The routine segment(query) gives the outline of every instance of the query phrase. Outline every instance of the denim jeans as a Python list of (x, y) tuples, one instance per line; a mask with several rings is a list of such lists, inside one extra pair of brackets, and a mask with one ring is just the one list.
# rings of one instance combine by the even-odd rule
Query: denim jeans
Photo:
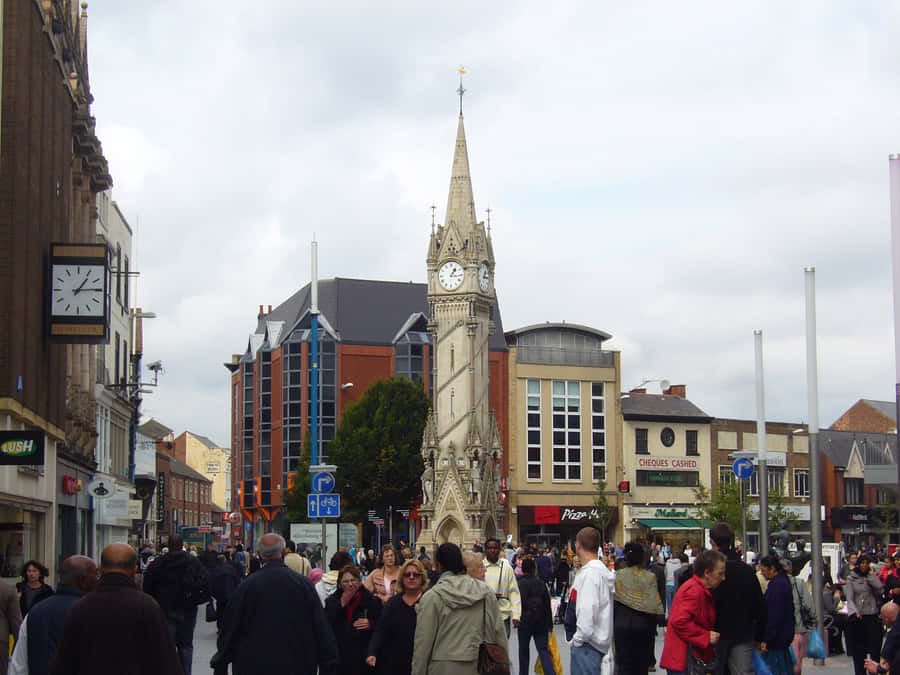
[(518, 629), (519, 673), (525, 675), (529, 673), (530, 647), (530, 642), (533, 637), (543, 670), (546, 675), (564, 675), (555, 673), (553, 662), (548, 646), (549, 631), (544, 625), (521, 623)]
[(191, 669), (193, 653), (193, 639), (197, 616), (198, 606), (187, 608), (170, 609), (165, 612), (170, 633), (173, 638), (181, 665), (185, 675), (191, 675)]
[(666, 584), (666, 589), (666, 607), (665, 605), (666, 616), (668, 616), (674, 598), (675, 592), (675, 586)]
[(570, 671), (571, 675), (596, 675), (600, 673), (604, 654), (587, 644), (583, 644), (580, 646), (572, 646), (570, 652)]

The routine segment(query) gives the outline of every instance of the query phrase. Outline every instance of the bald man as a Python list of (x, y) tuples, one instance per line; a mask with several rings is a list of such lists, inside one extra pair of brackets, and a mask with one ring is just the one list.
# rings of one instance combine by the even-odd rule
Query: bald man
[(100, 569), (101, 576), (94, 592), (87, 594), (72, 606), (65, 621), (58, 647), (51, 659), (49, 674), (54, 675), (117, 675), (127, 673), (138, 675), (183, 674), (163, 611), (153, 598), (137, 589), (133, 579), (137, 568), (137, 555), (133, 548), (125, 544), (115, 542), (103, 550)]
[(86, 556), (76, 555), (68, 558), (64, 561), (60, 571), (59, 583), (55, 594), (33, 607), (23, 621), (9, 667), (8, 675), (41, 675), (48, 672), (50, 658), (58, 645), (65, 620), (73, 605), (96, 587), (98, 579), (96, 563)]
[(227, 664), (232, 663), (232, 675), (255, 675), (259, 673), (291, 673), (295, 675), (315, 675), (318, 666), (320, 673), (329, 673), (336, 669), (338, 658), (336, 642), (313, 584), (309, 579), (290, 570), (281, 559), (286, 543), (278, 534), (266, 534), (259, 540), (257, 548), (262, 563), (259, 570), (245, 579), (234, 592), (229, 602), (217, 652), (210, 663), (217, 674), (226, 672)]
[(468, 575), (476, 579), (483, 581), (485, 580), (485, 573), (483, 561), (483, 555), (478, 552), (466, 551), (462, 554), (464, 563)]

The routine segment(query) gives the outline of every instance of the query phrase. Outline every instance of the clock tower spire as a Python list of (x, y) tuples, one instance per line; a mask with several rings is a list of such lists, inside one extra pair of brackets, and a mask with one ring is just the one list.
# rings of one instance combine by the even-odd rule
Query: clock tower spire
[(420, 509), (424, 527), (417, 544), (427, 546), (450, 541), (464, 546), (495, 535), (499, 526), (498, 502), (499, 464), (502, 453), (497, 425), (490, 411), (489, 340), (495, 329), (492, 318), (495, 301), (493, 278), (495, 265), (491, 243), (483, 223), (476, 220), (463, 116), (460, 112), (444, 225), (433, 226), (427, 258), (428, 279), (429, 329), (433, 336), (435, 371), (433, 411), (425, 428), (422, 451), (426, 466), (423, 476), (423, 503)]

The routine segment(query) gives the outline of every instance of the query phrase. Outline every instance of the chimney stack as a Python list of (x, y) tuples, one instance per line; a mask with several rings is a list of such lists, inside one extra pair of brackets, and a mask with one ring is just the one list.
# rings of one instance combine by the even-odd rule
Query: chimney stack
[(272, 311), (272, 305), (268, 305), (268, 312), (266, 313), (270, 314)]
[(682, 398), (686, 398), (686, 385), (682, 384), (678, 384), (676, 385), (672, 385), (662, 393), (665, 395), (677, 396)]
[(258, 319), (262, 318), (264, 315), (264, 305), (260, 304), (259, 307)]

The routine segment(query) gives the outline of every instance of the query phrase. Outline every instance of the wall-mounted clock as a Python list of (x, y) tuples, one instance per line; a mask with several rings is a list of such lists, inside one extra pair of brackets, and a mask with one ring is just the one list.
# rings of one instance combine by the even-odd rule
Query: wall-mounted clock
[(78, 244), (52, 243), (50, 251), (47, 297), (49, 336), (57, 341), (71, 343), (104, 343), (108, 335), (108, 292), (109, 262), (107, 247), (103, 244)]
[(438, 272), (438, 280), (445, 290), (454, 290), (460, 287), (464, 279), (464, 271), (462, 266), (456, 261), (448, 261), (441, 266)]
[(479, 269), (478, 277), (479, 281), (479, 286), (481, 290), (485, 292), (489, 289), (490, 285), (490, 272), (488, 267), (486, 263), (482, 263)]

